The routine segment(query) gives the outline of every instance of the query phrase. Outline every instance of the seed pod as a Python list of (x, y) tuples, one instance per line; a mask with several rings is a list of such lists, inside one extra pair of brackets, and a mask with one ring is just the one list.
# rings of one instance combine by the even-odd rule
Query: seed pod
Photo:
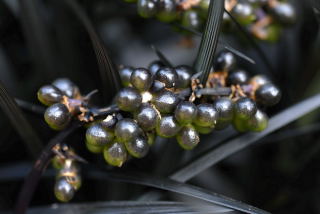
[(67, 181), (63, 176), (62, 178), (58, 179), (55, 184), (54, 191), (55, 195), (58, 200), (62, 202), (66, 202), (70, 201), (73, 197), (75, 192), (75, 190), (71, 184), (67, 182)]
[(122, 143), (115, 141), (115, 142), (111, 144), (106, 146), (103, 151), (104, 158), (108, 164), (112, 165), (113, 166), (121, 167), (123, 164), (127, 159), (127, 151), (125, 147)]
[(253, 100), (249, 98), (243, 97), (244, 98), (240, 98), (235, 102), (234, 107), (234, 111), (235, 117), (237, 117), (246, 120), (250, 118), (256, 114), (257, 108), (256, 104)]
[(89, 145), (90, 144), (97, 146), (102, 146), (107, 145), (107, 144), (112, 142), (114, 138), (114, 133), (103, 128), (101, 124), (99, 123), (95, 124), (94, 124), (87, 129), (86, 134), (86, 141)]
[(129, 66), (124, 66), (119, 69), (119, 73), (121, 80), (122, 84), (124, 87), (128, 87), (130, 84), (130, 78), (132, 73), (134, 69), (133, 67)]
[(190, 66), (180, 65), (182, 66), (175, 67), (175, 70), (177, 74), (178, 77), (177, 86), (175, 87), (180, 88), (186, 88), (190, 86), (191, 82), (192, 72), (192, 68), (188, 67)]
[(140, 127), (145, 131), (149, 131), (155, 128), (157, 123), (157, 121), (159, 118), (159, 114), (157, 110), (154, 107), (147, 103), (145, 103), (141, 105), (136, 115), (136, 119)]
[(218, 119), (218, 113), (216, 109), (214, 108), (212, 104), (199, 104), (197, 107), (197, 115), (194, 121), (194, 124), (204, 127), (214, 127), (215, 124), (217, 119)]
[(236, 63), (236, 59), (233, 53), (224, 51), (219, 53), (215, 61), (214, 66), (215, 70), (221, 71), (226, 70), (230, 70), (234, 68)]
[(173, 116), (163, 116), (158, 122), (156, 128), (157, 135), (161, 136), (162, 137), (168, 138), (173, 137), (178, 133), (181, 128), (178, 123), (174, 118)]
[(176, 4), (174, 0), (159, 0), (158, 3), (158, 12), (156, 16), (160, 21), (166, 22), (170, 22), (175, 20), (177, 16), (176, 5)]
[(256, 18), (254, 11), (251, 5), (246, 3), (237, 3), (234, 7), (231, 12), (232, 14), (237, 20), (241, 25), (247, 25), (252, 23)]
[(176, 72), (175, 69), (167, 67), (163, 67), (159, 69), (156, 74), (156, 80), (160, 81), (160, 82), (164, 83), (166, 88), (170, 88), (175, 87), (176, 83), (177, 83), (178, 77)]
[(96, 154), (101, 153), (103, 152), (104, 146), (100, 145), (96, 145), (86, 142), (86, 148), (91, 152)]
[(71, 115), (68, 109), (65, 105), (60, 103), (56, 103), (47, 108), (44, 115), (44, 118), (47, 123), (52, 129), (57, 130), (61, 130), (68, 126), (71, 120)]
[(149, 147), (150, 147), (146, 138), (141, 136), (137, 136), (139, 137), (134, 138), (130, 141), (126, 142), (125, 143), (126, 148), (130, 155), (131, 155), (136, 158), (142, 158), (147, 155), (148, 151), (149, 151)]
[(180, 100), (179, 99), (177, 95), (172, 92), (167, 90), (163, 90), (156, 95), (153, 100), (153, 104), (155, 105), (156, 109), (162, 113), (169, 113), (173, 112), (175, 108), (178, 104)]
[(271, 10), (271, 12), (275, 19), (282, 24), (286, 25), (293, 24), (296, 20), (296, 12), (294, 8), (290, 3), (286, 2), (278, 2)]
[(193, 126), (198, 133), (203, 134), (208, 134), (210, 133), (215, 129), (211, 127), (207, 127), (199, 126), (195, 124), (193, 124)]
[(151, 63), (150, 64), (148, 67), (148, 68), (150, 71), (153, 77), (154, 76), (155, 76), (158, 70), (163, 67), (165, 66), (163, 62), (158, 60), (157, 60), (155, 61), (154, 61)]
[(258, 132), (263, 131), (266, 127), (267, 129), (268, 123), (268, 117), (265, 113), (260, 110), (257, 110), (256, 114), (251, 118), (247, 121), (247, 126), (250, 131)]
[(134, 111), (138, 109), (142, 101), (142, 98), (140, 94), (136, 89), (129, 87), (121, 89), (117, 95), (116, 100), (116, 102), (119, 108), (124, 111)]
[(142, 68), (138, 68), (133, 71), (131, 76), (130, 79), (131, 84), (138, 90), (141, 91), (147, 91), (151, 86), (153, 82), (153, 80), (152, 75), (149, 70)]
[(120, 120), (117, 124), (115, 130), (115, 134), (117, 138), (118, 141), (124, 143), (130, 141), (135, 138), (139, 135), (141, 134), (141, 130), (137, 123), (133, 120), (128, 118), (127, 118)]
[(182, 26), (196, 30), (201, 30), (202, 24), (203, 24), (202, 20), (199, 15), (197, 11), (193, 10), (188, 10), (184, 12), (183, 11), (182, 20)]
[(247, 83), (247, 82), (249, 78), (248, 73), (246, 71), (242, 70), (237, 70), (233, 71), (228, 74), (227, 81), (227, 85), (237, 85), (237, 84), (241, 85)]
[(150, 18), (156, 15), (157, 11), (157, 1), (155, 0), (138, 0), (137, 3), (137, 10), (139, 15), (145, 18)]
[(257, 102), (263, 105), (270, 106), (277, 104), (280, 101), (281, 97), (281, 91), (274, 85), (270, 83), (268, 84), (266, 84), (258, 88), (255, 93), (255, 97)]
[(70, 98), (76, 98), (80, 96), (80, 91), (78, 87), (72, 82), (69, 79), (65, 78), (58, 78), (60, 79), (56, 79), (52, 84), (53, 85), (59, 89), (62, 93)]
[(176, 137), (179, 144), (182, 148), (186, 150), (190, 150), (197, 146), (200, 141), (199, 135), (195, 128), (190, 125), (182, 128), (181, 130), (177, 135), (177, 137)]
[(175, 119), (182, 125), (191, 124), (197, 115), (197, 107), (192, 102), (184, 101), (183, 101), (176, 107), (175, 112)]
[(62, 99), (62, 92), (58, 89), (55, 87), (51, 85), (45, 85), (39, 89), (37, 93), (37, 98), (38, 96), (39, 101), (45, 105), (49, 106), (55, 103), (57, 103), (61, 101)]

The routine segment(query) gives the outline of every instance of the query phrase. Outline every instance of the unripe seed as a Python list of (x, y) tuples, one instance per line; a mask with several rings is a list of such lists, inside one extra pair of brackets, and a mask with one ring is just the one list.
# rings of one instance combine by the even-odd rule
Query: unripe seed
[(141, 131), (140, 127), (138, 125), (134, 120), (127, 118), (120, 120), (117, 124), (115, 130), (115, 134), (116, 136), (118, 141), (123, 143), (126, 142), (130, 141), (140, 135)]
[(116, 100), (116, 102), (119, 108), (124, 111), (134, 111), (138, 109), (142, 101), (142, 98), (140, 94), (136, 89), (129, 87), (121, 89), (117, 95)]
[(111, 144), (106, 146), (103, 151), (104, 158), (108, 164), (112, 165), (113, 166), (121, 167), (123, 164), (127, 159), (127, 151), (125, 147), (122, 143), (115, 141), (115, 142)]
[(268, 117), (265, 113), (260, 110), (257, 110), (256, 114), (253, 117), (248, 120), (247, 125), (248, 129), (251, 131), (259, 132), (262, 131), (267, 128), (268, 124)]
[(190, 150), (197, 146), (200, 141), (199, 135), (197, 131), (193, 127), (189, 125), (182, 128), (181, 130), (177, 135), (177, 137), (176, 137), (179, 144), (183, 149)]
[(45, 105), (49, 106), (55, 103), (57, 103), (61, 101), (62, 99), (62, 92), (57, 88), (51, 85), (45, 85), (38, 90), (37, 94), (39, 101)]
[(96, 145), (86, 142), (85, 145), (86, 143), (86, 147), (90, 152), (98, 154), (98, 153), (102, 153), (104, 148), (104, 146), (100, 145)]
[(216, 109), (214, 108), (212, 104), (199, 104), (197, 107), (197, 115), (194, 121), (195, 124), (199, 126), (206, 127), (214, 127), (215, 124), (217, 119), (218, 119), (218, 113)]
[(178, 105), (179, 101), (180, 101), (178, 96), (172, 92), (167, 90), (164, 90), (162, 91), (156, 95), (155, 96), (153, 100), (153, 104), (155, 105), (156, 109), (162, 113), (169, 113), (173, 112), (176, 106)]
[(129, 66), (124, 66), (119, 69), (119, 73), (121, 80), (123, 86), (128, 87), (130, 84), (130, 78), (132, 73), (134, 69), (133, 67)]
[(175, 119), (182, 125), (188, 124), (192, 123), (195, 118), (197, 115), (197, 107), (191, 102), (186, 101), (182, 102), (176, 107), (175, 112)]
[(86, 141), (89, 145), (90, 144), (97, 146), (102, 146), (107, 145), (107, 144), (112, 142), (114, 138), (114, 133), (103, 128), (101, 124), (99, 123), (95, 124), (94, 124), (87, 129), (86, 134)]
[(138, 90), (141, 91), (147, 91), (151, 86), (153, 82), (153, 80), (152, 75), (149, 70), (142, 68), (138, 68), (133, 71), (131, 76), (130, 79), (131, 84)]
[(174, 118), (173, 116), (163, 116), (158, 122), (156, 127), (156, 131), (159, 136), (167, 138), (173, 137), (178, 133), (181, 128), (178, 123)]
[(147, 155), (148, 151), (149, 151), (149, 147), (150, 147), (146, 138), (141, 136), (137, 136), (139, 137), (134, 138), (131, 140), (127, 142), (125, 142), (125, 145), (129, 154), (136, 158), (142, 158)]
[(65, 105), (60, 103), (56, 103), (47, 108), (44, 115), (45, 120), (50, 127), (55, 130), (61, 130), (68, 126), (70, 121), (71, 121), (71, 115), (68, 109)]
[(250, 98), (242, 97), (244, 98), (240, 98), (235, 102), (234, 107), (234, 112), (236, 117), (247, 120), (248, 119), (252, 117), (256, 113), (257, 109), (256, 103), (251, 99)]

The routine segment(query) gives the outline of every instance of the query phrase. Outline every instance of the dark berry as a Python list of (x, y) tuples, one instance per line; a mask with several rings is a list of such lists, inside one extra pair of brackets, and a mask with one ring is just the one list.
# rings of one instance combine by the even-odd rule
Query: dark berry
[(217, 119), (218, 119), (218, 113), (216, 109), (214, 108), (212, 104), (208, 104), (204, 103), (206, 104), (199, 104), (197, 107), (197, 115), (194, 121), (194, 122), (197, 126), (208, 127), (214, 127), (215, 124)]
[(145, 137), (139, 136), (127, 142), (125, 142), (125, 146), (130, 155), (131, 155), (136, 158), (142, 158), (147, 155), (150, 145), (149, 147), (148, 141)]
[(251, 24), (255, 19), (256, 17), (253, 9), (251, 5), (246, 3), (237, 3), (234, 7), (231, 12), (234, 17), (235, 17), (240, 24), (245, 25)]
[(133, 87), (140, 91), (147, 91), (151, 86), (153, 82), (153, 79), (151, 74), (149, 70), (142, 68), (136, 68), (132, 73), (130, 79), (130, 81)]
[(177, 83), (178, 77), (176, 72), (175, 69), (167, 67), (163, 67), (159, 69), (156, 74), (156, 80), (160, 81), (160, 82), (164, 83), (166, 88), (170, 88), (175, 87), (176, 83)]
[(124, 88), (119, 91), (116, 98), (116, 102), (119, 108), (120, 109), (124, 111), (134, 111), (138, 109), (141, 104), (142, 100), (142, 98), (140, 94), (136, 89), (129, 87), (125, 88)]
[(236, 117), (246, 120), (250, 118), (256, 114), (257, 108), (256, 104), (253, 100), (249, 98), (243, 97), (244, 98), (240, 98), (235, 102), (234, 106), (234, 110), (235, 116)]
[(156, 94), (164, 89), (165, 89), (165, 84), (157, 80), (154, 80), (150, 90), (151, 93)]
[(90, 152), (98, 154), (98, 153), (102, 153), (102, 152), (104, 148), (104, 146), (96, 145), (86, 142), (86, 147)]
[(182, 65), (180, 66), (175, 67), (175, 71), (176, 71), (178, 77), (177, 84), (177, 88), (186, 88), (190, 86), (191, 82), (192, 72), (192, 68), (188, 66)]
[(199, 135), (195, 128), (190, 125), (182, 128), (180, 132), (178, 133), (176, 137), (179, 144), (183, 149), (190, 150), (197, 146), (200, 141)]
[(125, 147), (122, 143), (115, 141), (115, 142), (106, 146), (103, 150), (103, 156), (107, 163), (113, 166), (121, 167), (123, 164), (127, 159), (127, 151)]
[(68, 109), (65, 105), (60, 103), (56, 103), (47, 108), (44, 115), (45, 120), (50, 127), (55, 130), (61, 130), (68, 126), (70, 121), (71, 121), (71, 115)]
[(257, 102), (263, 105), (270, 106), (277, 104), (280, 101), (281, 97), (281, 93), (279, 89), (274, 85), (270, 83), (268, 84), (266, 84), (258, 88), (255, 93), (255, 97)]
[(252, 77), (249, 82), (249, 84), (253, 85), (257, 88), (261, 86), (271, 82), (269, 78), (263, 75), (257, 75), (253, 77)]
[(132, 73), (134, 69), (133, 67), (128, 66), (124, 66), (119, 69), (119, 73), (121, 80), (123, 86), (128, 87), (130, 84), (130, 78)]
[(290, 3), (286, 2), (280, 2), (274, 6), (271, 11), (275, 19), (281, 23), (282, 24), (291, 24), (295, 22), (296, 18), (296, 12), (294, 8)]
[(59, 89), (62, 93), (70, 98), (76, 98), (80, 96), (80, 91), (78, 87), (72, 82), (69, 79), (65, 78), (61, 78), (56, 80), (51, 84), (53, 85)]
[(99, 123), (95, 124), (94, 124), (87, 129), (86, 134), (86, 141), (89, 145), (90, 144), (97, 146), (103, 146), (107, 144), (112, 142), (114, 138), (114, 133), (103, 128), (103, 126)]
[(156, 131), (159, 136), (168, 138), (173, 137), (178, 133), (181, 127), (180, 127), (178, 123), (174, 118), (173, 116), (163, 116), (158, 122), (156, 127)]
[(228, 74), (227, 81), (227, 85), (235, 85), (239, 84), (240, 85), (244, 84), (248, 82), (249, 77), (247, 72), (243, 70), (236, 70), (234, 71), (233, 71)]
[(188, 10), (184, 12), (183, 11), (182, 20), (182, 25), (185, 27), (190, 28), (196, 30), (200, 30), (203, 23), (202, 24), (202, 20), (199, 15), (197, 11), (193, 10)]
[(157, 15), (156, 15), (159, 20), (165, 22), (170, 22), (175, 20), (177, 16), (176, 4), (175, 0), (158, 0), (158, 11)]
[(177, 95), (172, 92), (167, 90), (163, 90), (154, 97), (153, 102), (153, 103), (157, 109), (159, 111), (162, 113), (169, 113), (173, 112), (175, 108), (178, 104), (180, 100), (179, 99)]
[(233, 103), (231, 99), (230, 98), (222, 97), (223, 98), (218, 98), (213, 102), (213, 106), (216, 110), (218, 114), (218, 121), (231, 121), (233, 117)]
[(58, 200), (62, 202), (66, 202), (70, 201), (73, 197), (75, 192), (75, 190), (71, 184), (67, 182), (67, 181), (63, 176), (62, 178), (58, 179), (55, 184), (54, 191), (55, 195)]
[(155, 108), (149, 104), (147, 103), (141, 105), (136, 115), (136, 119), (139, 125), (143, 130), (148, 131), (153, 129), (156, 127), (157, 121), (159, 118), (159, 114)]
[(158, 60), (154, 61), (148, 66), (148, 67), (152, 75), (155, 76), (157, 72), (160, 68), (165, 66), (163, 62)]
[(236, 59), (233, 53), (224, 51), (219, 53), (215, 61), (214, 66), (215, 70), (220, 70), (218, 71), (226, 70), (230, 70), (234, 68), (236, 63)]
[(145, 18), (150, 18), (157, 14), (157, 1), (155, 0), (138, 0), (137, 3), (137, 10), (139, 15)]
[(51, 85), (45, 85), (38, 90), (37, 94), (39, 101), (45, 105), (49, 106), (55, 103), (57, 103), (61, 101), (62, 99), (62, 92), (57, 88)]
[(260, 110), (257, 110), (256, 114), (247, 121), (247, 126), (250, 131), (252, 131), (259, 132), (265, 130), (268, 125), (268, 117), (265, 113)]
[(105, 119), (100, 122), (101, 126), (105, 129), (110, 130), (114, 130), (115, 127), (117, 122), (118, 122), (118, 120), (116, 116), (117, 115), (108, 115)]
[(120, 120), (117, 124), (115, 130), (115, 134), (119, 142), (127, 142), (137, 137), (141, 132), (141, 130), (137, 123), (133, 120), (128, 118), (127, 118)]
[(191, 102), (185, 101), (180, 103), (179, 104), (175, 110), (175, 119), (182, 125), (188, 124), (192, 123), (195, 118), (197, 114), (197, 107)]

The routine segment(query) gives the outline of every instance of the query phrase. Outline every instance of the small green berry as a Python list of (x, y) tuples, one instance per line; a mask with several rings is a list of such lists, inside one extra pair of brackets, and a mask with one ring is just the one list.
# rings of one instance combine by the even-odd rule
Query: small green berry
[(67, 180), (63, 177), (59, 179), (58, 179), (55, 184), (54, 191), (55, 195), (58, 200), (62, 202), (66, 202), (70, 201), (73, 197), (75, 193), (75, 190), (71, 184), (67, 182)]
[(38, 90), (37, 94), (39, 101), (45, 105), (49, 106), (56, 103), (60, 102), (62, 99), (62, 92), (57, 88), (51, 85), (45, 85)]
[(86, 134), (86, 142), (89, 144), (96, 146), (102, 146), (107, 145), (107, 144), (112, 142), (114, 138), (114, 133), (103, 128), (101, 124), (99, 123), (95, 124), (94, 124), (87, 129)]
[(44, 115), (44, 118), (47, 123), (52, 129), (57, 130), (61, 130), (68, 126), (71, 120), (71, 115), (68, 109), (65, 105), (60, 103), (56, 103), (47, 108)]
[(268, 124), (268, 117), (265, 113), (260, 110), (257, 110), (256, 114), (253, 117), (248, 120), (247, 125), (248, 129), (251, 131), (258, 132), (262, 131), (267, 128)]
[(179, 104), (175, 110), (175, 119), (182, 125), (191, 124), (197, 115), (197, 107), (192, 102), (184, 101), (180, 103)]
[(127, 118), (120, 120), (117, 124), (115, 128), (115, 134), (117, 138), (118, 141), (123, 143), (128, 142), (132, 140), (142, 133), (142, 131), (138, 125), (134, 120)]
[(116, 97), (116, 102), (119, 108), (124, 111), (134, 111), (138, 109), (141, 104), (142, 100), (142, 98), (140, 94), (136, 89), (129, 87), (128, 87), (120, 90)]
[(127, 159), (127, 151), (125, 147), (122, 143), (116, 141), (116, 142), (106, 146), (103, 150), (104, 159), (105, 159), (107, 163), (113, 166), (121, 167), (123, 164)]
[(173, 116), (163, 116), (158, 122), (156, 128), (157, 135), (161, 136), (162, 137), (168, 138), (173, 137), (178, 133), (181, 128), (178, 123), (174, 118)]
[(195, 128), (190, 125), (188, 126), (183, 127), (177, 135), (176, 137), (179, 144), (183, 149), (190, 150), (197, 146), (200, 141), (199, 135)]
[(216, 109), (214, 108), (212, 104), (208, 104), (204, 103), (206, 104), (199, 104), (197, 107), (197, 115), (194, 121), (194, 125), (195, 124), (198, 126), (207, 127), (211, 127), (213, 128), (218, 118), (218, 113)]
[(137, 137), (132, 139), (131, 141), (125, 142), (125, 146), (130, 155), (131, 155), (136, 158), (142, 158), (147, 155), (150, 145), (149, 147), (148, 141), (145, 137), (139, 136)]

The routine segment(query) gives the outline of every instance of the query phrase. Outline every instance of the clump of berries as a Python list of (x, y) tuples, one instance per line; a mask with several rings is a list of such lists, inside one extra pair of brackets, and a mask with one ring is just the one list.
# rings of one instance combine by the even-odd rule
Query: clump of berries
[[(294, 8), (288, 1), (272, 0), (250, 0), (246, 1), (230, 0), (225, 0), (225, 9), (234, 16), (241, 25), (248, 28), (248, 29), (257, 39), (271, 41), (276, 41), (280, 34), (281, 27), (289, 25), (295, 22), (296, 18), (296, 13)], [(187, 28), (198, 31), (202, 31), (207, 18), (210, 0), (184, 0), (180, 1), (176, 0), (124, 0), (128, 2), (137, 2), (137, 8), (139, 15), (145, 18), (150, 18), (155, 17), (161, 21), (178, 23)], [(231, 19), (226, 12), (223, 16), (223, 28), (225, 32), (232, 31)]]

